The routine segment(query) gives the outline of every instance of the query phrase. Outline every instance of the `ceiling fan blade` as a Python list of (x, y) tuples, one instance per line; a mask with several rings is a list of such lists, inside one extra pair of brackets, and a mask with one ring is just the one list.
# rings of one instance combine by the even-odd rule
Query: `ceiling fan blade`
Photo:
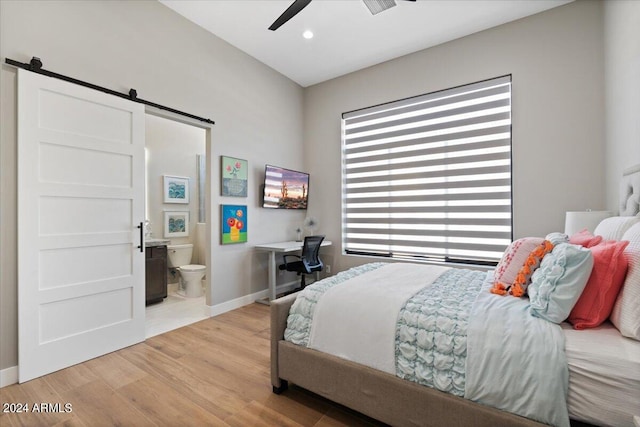
[(311, 2), (311, 0), (295, 0), (285, 11), (281, 16), (277, 18), (274, 22), (268, 29), (274, 31), (282, 25), (292, 18), (297, 14)]

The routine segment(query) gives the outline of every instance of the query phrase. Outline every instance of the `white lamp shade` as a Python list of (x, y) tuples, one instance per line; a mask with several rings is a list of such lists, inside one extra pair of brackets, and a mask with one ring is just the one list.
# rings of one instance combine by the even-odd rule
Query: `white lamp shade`
[(565, 229), (564, 233), (570, 236), (586, 228), (591, 232), (593, 232), (597, 225), (604, 219), (612, 216), (612, 212), (608, 211), (572, 211), (566, 212)]

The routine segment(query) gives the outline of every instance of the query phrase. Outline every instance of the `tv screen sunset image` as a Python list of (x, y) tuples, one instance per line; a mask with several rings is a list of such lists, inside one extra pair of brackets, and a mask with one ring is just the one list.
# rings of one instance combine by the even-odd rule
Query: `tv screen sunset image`
[(264, 208), (295, 209), (307, 209), (309, 185), (309, 175), (304, 173), (267, 165), (265, 169)]

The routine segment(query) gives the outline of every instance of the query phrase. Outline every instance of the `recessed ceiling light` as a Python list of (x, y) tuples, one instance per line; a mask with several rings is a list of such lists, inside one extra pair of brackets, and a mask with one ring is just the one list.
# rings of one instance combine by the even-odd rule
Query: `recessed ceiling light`
[(312, 31), (311, 30), (307, 30), (302, 33), (304, 34), (302, 34), (305, 39), (309, 39), (313, 38), (314, 35)]

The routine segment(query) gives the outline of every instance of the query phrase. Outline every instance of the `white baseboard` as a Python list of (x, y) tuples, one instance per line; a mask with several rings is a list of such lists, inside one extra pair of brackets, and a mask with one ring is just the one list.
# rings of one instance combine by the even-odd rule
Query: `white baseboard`
[(18, 366), (15, 366), (0, 370), (0, 388), (17, 383), (18, 381)]
[[(212, 306), (205, 305), (205, 315), (212, 317), (219, 315), (255, 302), (257, 300), (267, 298), (269, 294), (268, 289), (267, 289), (222, 303)], [(300, 284), (296, 281), (283, 284), (277, 287), (277, 293), (282, 293), (293, 289)]]

